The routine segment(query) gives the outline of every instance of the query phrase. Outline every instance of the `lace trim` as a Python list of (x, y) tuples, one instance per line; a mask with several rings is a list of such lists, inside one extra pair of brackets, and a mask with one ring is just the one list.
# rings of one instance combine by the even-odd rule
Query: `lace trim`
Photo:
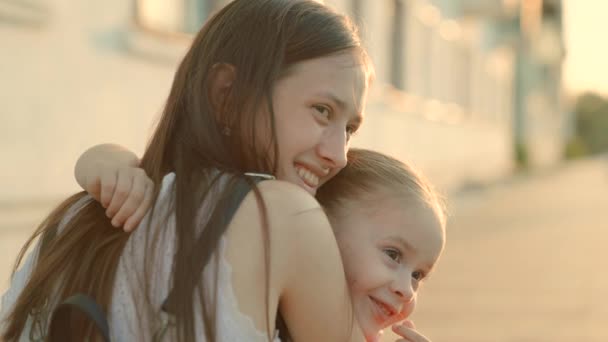
[[(240, 320), (236, 326), (240, 326), (249, 333), (250, 332), (255, 334), (259, 339), (268, 340), (268, 334), (257, 329), (251, 317), (241, 312), (238, 307), (238, 303), (232, 284), (232, 267), (224, 255), (224, 253), (226, 246), (226, 238), (222, 237), (220, 241), (219, 258), (220, 271), (219, 273), (221, 282), (219, 294), (225, 296), (226, 302), (225, 304), (230, 306), (232, 315), (227, 315), (235, 321)], [(278, 331), (275, 331), (272, 338), (272, 341), (279, 342)], [(223, 328), (229, 328), (232, 326), (229, 324)]]

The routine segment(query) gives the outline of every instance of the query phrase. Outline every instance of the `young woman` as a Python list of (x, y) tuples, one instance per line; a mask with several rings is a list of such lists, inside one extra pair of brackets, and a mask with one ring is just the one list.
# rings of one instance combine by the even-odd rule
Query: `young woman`
[[(368, 341), (376, 341), (383, 328), (391, 327), (408, 341), (425, 341), (421, 334), (415, 331), (411, 320), (397, 325), (414, 311), (420, 285), (425, 281), (437, 262), (445, 244), (445, 208), (440, 197), (427, 180), (410, 166), (390, 157), (377, 152), (360, 149), (350, 149), (347, 166), (318, 190), (317, 198), (327, 214), (338, 243), (353, 304), (355, 317)], [(151, 180), (136, 166), (137, 156), (131, 152), (117, 146), (101, 145), (93, 148), (79, 159), (76, 175), (84, 189), (100, 200), (100, 188), (104, 188), (104, 207), (115, 206), (109, 214), (116, 227), (126, 219), (134, 224), (139, 223), (135, 213), (146, 209), (145, 185), (150, 186)], [(116, 211), (121, 212), (125, 219), (117, 219)]]
[[(369, 62), (350, 21), (315, 1), (281, 0), (236, 0), (227, 5), (202, 28), (178, 69), (161, 119), (140, 164), (155, 184), (163, 184), (152, 194), (153, 209), (142, 224), (147, 226), (129, 235), (110, 228), (103, 207), (83, 194), (74, 195), (54, 211), (42, 224), (34, 236), (41, 237), (33, 254), (14, 278), (3, 305), (2, 339), (9, 341), (38, 337), (53, 340), (85, 340), (97, 335), (91, 324), (73, 312), (53, 320), (53, 332), (46, 334), (50, 316), (58, 302), (75, 293), (84, 293), (96, 299), (110, 320), (110, 337), (115, 341), (166, 339), (183, 341), (270, 340), (275, 328), (274, 323), (279, 311), (295, 341), (339, 341), (364, 339), (354, 320), (339, 251), (325, 214), (312, 196), (319, 185), (336, 174), (346, 163), (348, 140), (361, 123), (370, 70)], [(249, 173), (272, 174), (278, 179), (255, 183)], [(252, 189), (241, 202), (234, 202), (236, 192), (242, 184)]]

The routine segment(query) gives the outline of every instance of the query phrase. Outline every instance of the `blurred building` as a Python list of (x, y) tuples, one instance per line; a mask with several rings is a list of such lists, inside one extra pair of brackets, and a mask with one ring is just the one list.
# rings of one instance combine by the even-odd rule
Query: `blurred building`
[[(400, 103), (398, 111), (411, 115), (418, 115), (428, 120), (442, 123), (450, 127), (434, 127), (422, 131), (439, 144), (427, 149), (431, 142), (420, 138), (418, 134), (404, 136), (404, 142), (390, 147), (405, 149), (400, 156), (411, 159), (414, 155), (438, 179), (445, 179), (447, 169), (459, 184), (467, 180), (475, 181), (499, 175), (512, 167), (512, 162), (535, 168), (554, 165), (561, 160), (566, 137), (571, 130), (562, 101), (562, 87), (561, 78), (564, 55), (561, 0), (388, 0), (376, 1), (354, 0), (326, 0), (330, 3), (349, 13), (360, 23), (376, 65), (380, 83), (381, 94), (373, 99), (385, 104)], [(449, 141), (446, 148), (440, 145), (444, 139)], [(446, 137), (458, 137), (453, 140)]]
[[(428, 171), (443, 173), (434, 178), (445, 177), (446, 168), (461, 181), (468, 178), (473, 181), (495, 176), (510, 168), (510, 161), (535, 168), (551, 166), (560, 161), (566, 136), (569, 131), (566, 111), (562, 105), (562, 64), (565, 53), (563, 41), (561, 0), (391, 0), (375, 1), (353, 0), (326, 0), (351, 14), (360, 23), (376, 65), (382, 90), (381, 97), (389, 96), (401, 104), (400, 111), (450, 125), (449, 129), (433, 128), (425, 131), (437, 141), (470, 127), (475, 127), (447, 144), (452, 147), (443, 149), (439, 145), (427, 150), (424, 146), (430, 143), (408, 135), (402, 146), (414, 145), (414, 150), (407, 151), (404, 157), (418, 156), (418, 152), (425, 153), (421, 158)], [(390, 99), (379, 100), (384, 103), (391, 103)], [(429, 160), (434, 154), (439, 160)]]
[[(324, 1), (352, 16), (358, 23), (376, 67), (377, 78), (368, 104), (366, 124), (354, 144), (358, 146), (373, 148), (416, 163), (443, 189), (453, 189), (467, 183), (495, 179), (511, 172), (517, 157), (526, 159), (533, 166), (554, 164), (561, 154), (563, 111), (560, 104), (562, 47), (561, 38), (561, 1), (539, 0), (328, 0)], [(118, 142), (141, 152), (170, 87), (175, 67), (188, 47), (190, 40), (211, 13), (230, 0), (108, 0), (101, 2), (74, 2), (66, 0), (0, 0), (0, 40), (3, 44), (0, 60), (0, 114), (0, 153), (5, 164), (0, 179), (0, 202), (53, 199), (77, 189), (71, 175), (75, 159), (86, 147), (103, 142)]]
[(541, 167), (555, 164), (562, 156), (565, 134), (569, 129), (566, 125), (566, 112), (562, 105), (562, 63), (565, 56), (562, 21), (562, 0), (494, 0), (490, 1), (472, 0), (448, 1), (436, 1), (445, 8), (447, 13), (467, 19), (473, 19), (478, 23), (483, 35), (482, 46), (488, 50), (507, 48), (513, 56), (513, 135), (516, 157), (519, 161), (524, 162), (533, 167)]
[(563, 101), (562, 78), (562, 66), (565, 55), (565, 49), (563, 39), (562, 12), (562, 0), (538, 0), (534, 1), (524, 1), (520, 4), (518, 20), (519, 26), (519, 38), (514, 48), (517, 54), (517, 84), (515, 122), (516, 135), (515, 139), (519, 149), (533, 166), (543, 166), (553, 164), (561, 158), (566, 140), (572, 129), (570, 119)]

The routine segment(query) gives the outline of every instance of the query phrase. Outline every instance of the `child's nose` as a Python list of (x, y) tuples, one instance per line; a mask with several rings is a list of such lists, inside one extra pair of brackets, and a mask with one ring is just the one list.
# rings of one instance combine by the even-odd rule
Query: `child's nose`
[(409, 303), (414, 299), (415, 295), (415, 291), (412, 285), (411, 277), (408, 275), (405, 280), (403, 276), (401, 279), (397, 279), (393, 282), (392, 291), (405, 303)]

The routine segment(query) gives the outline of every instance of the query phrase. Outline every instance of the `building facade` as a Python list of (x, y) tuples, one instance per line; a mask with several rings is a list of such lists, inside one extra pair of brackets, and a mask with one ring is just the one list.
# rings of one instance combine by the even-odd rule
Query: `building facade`
[[(481, 182), (505, 176), (513, 170), (516, 146), (525, 146), (533, 163), (545, 165), (557, 161), (559, 119), (559, 77), (562, 59), (553, 52), (555, 40), (561, 41), (560, 22), (542, 21), (539, 35), (527, 35), (512, 23), (526, 13), (518, 1), (431, 0), (326, 0), (328, 4), (352, 16), (360, 26), (363, 37), (376, 67), (377, 78), (368, 101), (366, 124), (354, 141), (355, 146), (372, 148), (415, 163), (444, 189), (451, 190), (472, 182)], [(224, 0), (109, 0), (102, 2), (75, 3), (67, 0), (0, 0), (0, 39), (3, 43), (0, 65), (2, 107), (0, 111), (0, 151), (4, 165), (0, 179), (0, 203), (43, 201), (60, 198), (77, 189), (72, 173), (77, 156), (89, 146), (105, 142), (116, 142), (142, 152), (171, 84), (173, 73), (191, 38), (212, 12), (230, 1)], [(545, 44), (538, 48), (537, 40)]]

